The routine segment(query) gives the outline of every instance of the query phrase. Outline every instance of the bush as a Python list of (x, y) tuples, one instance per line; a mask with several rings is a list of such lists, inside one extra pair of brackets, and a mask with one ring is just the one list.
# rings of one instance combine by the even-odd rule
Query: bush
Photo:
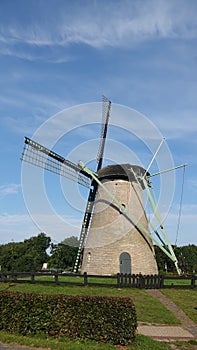
[(130, 343), (135, 339), (137, 324), (135, 306), (130, 298), (90, 296), (77, 296), (41, 294), (10, 292), (2, 292), (0, 295), (0, 310), (1, 314), (0, 325), (0, 329), (11, 332), (24, 335), (33, 334), (44, 334), (47, 336), (65, 336), (71, 338), (89, 339), (101, 342), (108, 342), (114, 344), (119, 344), (126, 345)]

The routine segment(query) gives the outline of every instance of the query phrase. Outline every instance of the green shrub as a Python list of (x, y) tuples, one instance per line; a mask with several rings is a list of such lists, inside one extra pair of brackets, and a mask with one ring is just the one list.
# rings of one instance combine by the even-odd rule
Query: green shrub
[(0, 295), (0, 310), (1, 314), (0, 325), (0, 329), (11, 332), (24, 335), (31, 334), (44, 334), (47, 336), (64, 336), (72, 338), (90, 339), (102, 342), (108, 342), (114, 344), (120, 344), (125, 345), (130, 343), (135, 339), (137, 323), (135, 308), (131, 298), (91, 296), (78, 296), (39, 294), (11, 292), (2, 292)]

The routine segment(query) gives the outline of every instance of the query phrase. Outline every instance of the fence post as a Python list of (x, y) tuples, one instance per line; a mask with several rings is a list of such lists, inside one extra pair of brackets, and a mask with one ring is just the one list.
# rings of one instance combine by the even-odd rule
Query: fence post
[(124, 287), (124, 276), (122, 272), (120, 275), (120, 287)]
[(196, 281), (195, 275), (192, 275), (191, 278), (191, 288), (195, 288), (195, 279)]
[(88, 284), (88, 279), (87, 272), (84, 272), (84, 286), (87, 286)]
[(138, 274), (132, 275), (133, 277), (133, 283), (135, 283), (135, 285), (138, 289), (140, 286), (140, 275)]
[(128, 275), (129, 282), (127, 283), (129, 283), (129, 287), (133, 286), (132, 285), (131, 278), (131, 274)]
[(17, 273), (13, 273), (12, 275), (14, 282), (17, 282)]
[(159, 275), (159, 279), (158, 288), (164, 288), (164, 276), (163, 275)]
[(35, 281), (35, 277), (34, 272), (31, 272), (31, 283), (34, 283)]
[(8, 278), (8, 277), (6, 273), (3, 273), (3, 282), (7, 282)]
[(125, 273), (124, 276), (124, 287), (127, 287), (127, 273)]
[(139, 287), (141, 288), (145, 288), (145, 279), (143, 275), (141, 274), (139, 274)]
[(117, 287), (120, 288), (120, 273), (117, 273)]
[(153, 275), (153, 287), (151, 288), (156, 289), (158, 288), (158, 277), (155, 273), (155, 275)]
[(58, 273), (56, 271), (54, 275), (55, 283), (58, 284)]

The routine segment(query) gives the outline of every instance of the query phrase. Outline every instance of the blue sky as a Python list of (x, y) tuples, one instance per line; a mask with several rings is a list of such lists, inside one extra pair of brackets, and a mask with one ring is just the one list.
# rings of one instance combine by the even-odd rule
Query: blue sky
[[(45, 176), (48, 198), (61, 220), (52, 222), (40, 209), (40, 221), (43, 227), (37, 227), (32, 220), (26, 207), (21, 184), (21, 163), (20, 158), (23, 145), (24, 136), (30, 137), (51, 117), (66, 109), (65, 124), (69, 129), (72, 117), (72, 108), (81, 104), (93, 104), (85, 127), (67, 133), (53, 149), (64, 156), (70, 153), (70, 159), (76, 162), (75, 148), (85, 142), (91, 142), (99, 136), (99, 128), (91, 122), (99, 121), (97, 108), (94, 102), (100, 103), (102, 93), (112, 100), (112, 112), (110, 121), (113, 125), (113, 104), (127, 106), (147, 117), (150, 122), (154, 124), (165, 138), (175, 165), (188, 163), (185, 174), (182, 214), (177, 245), (197, 243), (196, 232), (197, 210), (197, 182), (196, 178), (197, 164), (196, 152), (197, 110), (196, 88), (197, 82), (197, 2), (193, 0), (188, 2), (180, 0), (95, 1), (27, 0), (0, 0), (0, 147), (1, 161), (0, 184), (0, 244), (11, 241), (19, 241), (44, 231), (58, 241), (67, 236), (79, 234), (84, 200), (78, 209), (66, 204), (65, 196), (74, 198), (72, 194), (67, 194), (67, 182), (58, 178), (53, 174)], [(171, 242), (175, 242), (176, 236), (182, 179), (182, 169), (175, 171), (176, 183), (174, 196), (165, 222)], [(146, 168), (152, 156), (133, 138), (124, 143), (139, 158)], [(109, 138), (123, 143), (119, 130), (111, 127)], [(89, 148), (92, 152), (86, 160), (94, 160), (98, 139)], [(118, 153), (116, 144), (106, 148), (106, 152)], [(81, 202), (76, 193), (75, 202)], [(31, 195), (36, 197), (36, 188)], [(112, 154), (107, 157), (113, 159)]]

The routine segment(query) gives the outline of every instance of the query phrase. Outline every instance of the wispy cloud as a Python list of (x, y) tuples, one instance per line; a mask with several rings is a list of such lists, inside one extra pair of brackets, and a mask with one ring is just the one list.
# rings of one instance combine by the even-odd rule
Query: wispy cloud
[(174, 208), (171, 208), (170, 212), (167, 214), (163, 223), (169, 238), (171, 242), (171, 244), (175, 244), (176, 239), (178, 241), (176, 242), (179, 246), (184, 245), (192, 244), (196, 244), (197, 239), (196, 235), (196, 231), (195, 227), (197, 219), (197, 205), (187, 204), (188, 205), (183, 205), (182, 210), (179, 228), (178, 225), (178, 220), (179, 208), (177, 204)]
[[(4, 244), (8, 242), (15, 241), (22, 241), (32, 236), (36, 236), (40, 232), (44, 232), (48, 235), (54, 240), (58, 242), (62, 241), (64, 238), (72, 236), (72, 235), (79, 236), (81, 224), (81, 219), (73, 218), (62, 216), (62, 220), (57, 220), (57, 217), (53, 217), (45, 215), (40, 216), (37, 220), (41, 223), (39, 227), (33, 223), (29, 215), (25, 214), (4, 214), (0, 216), (0, 244)], [(196, 235), (195, 226), (197, 218), (196, 211), (196, 205), (186, 209), (189, 211), (182, 214), (181, 221), (180, 231), (178, 237), (178, 245), (196, 244)], [(164, 223), (165, 227), (167, 231), (172, 244), (174, 244), (175, 240), (177, 225), (177, 217), (176, 213), (170, 213)], [(190, 209), (193, 210), (189, 213)]]
[[(195, 15), (197, 7), (195, 2), (190, 2), (190, 6), (184, 1), (156, 0), (133, 2), (125, 0), (115, 2), (111, 1), (107, 2), (97, 1), (86, 1), (82, 4), (78, 2), (78, 6), (73, 6), (67, 3), (62, 2), (60, 7), (51, 12), (50, 18), (45, 19), (45, 11), (41, 11), (39, 2), (35, 10), (40, 12), (40, 16), (36, 19), (31, 17), (29, 19), (28, 25), (22, 26), (18, 18), (13, 18), (13, 23), (7, 23), (2, 21), (0, 29), (1, 54), (8, 55), (12, 55), (29, 60), (38, 60), (47, 59), (46, 54), (41, 51), (41, 47), (50, 48), (52, 45), (58, 54), (56, 57), (48, 52), (48, 61), (63, 62), (69, 61), (73, 57), (65, 55), (60, 55), (60, 48), (66, 47), (72, 44), (84, 44), (95, 48), (112, 47), (130, 47), (143, 41), (155, 39), (173, 38), (191, 39), (196, 38), (197, 34), (196, 18)], [(48, 7), (52, 6), (49, 2)], [(33, 46), (34, 50), (30, 51)]]
[(154, 1), (147, 2), (141, 1), (137, 3), (126, 1), (118, 2), (115, 7), (113, 2), (103, 5), (98, 6), (99, 2), (95, 3), (94, 7), (88, 7), (88, 14), (85, 6), (81, 13), (75, 14), (69, 22), (66, 20), (58, 27), (61, 28), (59, 38), (59, 44), (80, 43), (84, 43), (94, 47), (116, 46), (127, 46), (137, 42), (156, 38), (191, 38), (196, 37), (197, 32), (195, 22), (195, 16), (192, 10), (192, 5), (189, 9), (183, 1)]
[[(190, 178), (188, 182), (189, 188), (192, 189), (192, 190), (195, 194), (197, 191), (197, 179), (196, 178), (194, 179)], [(197, 206), (196, 208), (196, 213), (197, 211)]]
[(6, 196), (18, 194), (18, 192), (21, 187), (21, 185), (19, 184), (10, 184), (6, 185), (1, 185), (0, 188), (0, 199), (2, 199), (6, 197)]
[[(3, 42), (0, 48), (0, 54), (6, 56), (14, 56), (14, 57), (29, 61), (44, 61), (49, 63), (53, 63), (57, 64), (69, 62), (75, 60), (75, 57), (71, 55), (67, 55), (63, 52), (59, 50), (55, 50), (55, 52), (51, 53), (49, 48), (45, 47), (45, 51), (44, 52), (40, 52), (40, 50), (35, 50), (35, 47), (32, 52), (30, 46), (34, 44), (29, 43), (26, 47), (21, 48), (20, 45), (16, 46), (11, 43), (7, 42), (6, 41), (6, 45), (3, 45), (4, 41)], [(22, 45), (23, 41), (21, 38), (21, 43)], [(44, 42), (42, 46), (45, 46)]]
[(44, 232), (54, 240), (59, 242), (66, 238), (74, 235), (79, 237), (81, 223), (80, 219), (70, 217), (62, 216), (60, 221), (59, 216), (44, 215), (40, 215), (36, 218), (40, 225), (38, 225), (32, 221), (29, 215), (25, 214), (4, 214), (0, 216), (0, 245), (12, 241), (21, 241), (32, 236), (36, 236), (40, 232)]
[[(22, 135), (26, 134), (30, 135), (34, 133), (37, 128), (48, 119), (55, 114), (63, 110), (69, 106), (69, 108), (71, 104), (65, 99), (54, 96), (53, 97), (42, 94), (33, 93), (27, 92), (23, 90), (19, 91), (13, 91), (12, 95), (8, 97), (4, 97), (3, 92), (0, 98), (0, 103), (6, 107), (8, 106), (16, 109), (17, 114), (12, 115), (7, 112), (2, 118), (1, 116), (0, 124), (4, 127), (8, 128), (9, 132), (12, 131), (17, 134)], [(24, 108), (26, 111), (26, 115), (23, 115)], [(19, 112), (22, 111), (22, 113)]]
[(55, 112), (60, 111), (66, 108), (71, 106), (73, 104), (69, 101), (66, 101), (66, 99), (60, 98), (57, 96), (53, 96), (53, 98), (52, 98), (48, 95), (43, 94), (45, 93), (39, 94), (35, 92), (26, 92), (23, 88), (19, 91), (13, 90), (11, 95), (10, 97), (4, 96), (3, 92), (0, 98), (0, 103), (11, 105), (18, 108), (27, 108), (28, 105), (30, 110), (36, 111), (34, 110), (38, 107), (35, 107), (39, 105), (39, 108), (43, 108), (45, 111), (47, 106), (48, 111), (53, 109), (53, 113), (55, 110)]
[[(188, 135), (195, 133), (197, 130), (197, 115), (196, 111), (189, 110), (187, 111), (181, 111), (171, 112), (167, 114), (160, 113), (156, 116), (152, 116), (156, 123), (158, 127), (159, 127), (163, 134), (168, 136), (168, 139), (184, 139), (188, 137)], [(196, 142), (196, 138), (191, 138), (190, 141)]]
[(178, 232), (177, 231), (177, 216), (173, 215), (169, 217), (169, 221), (170, 227), (172, 232), (174, 232), (174, 237), (177, 233), (177, 243), (179, 246), (181, 245), (196, 244), (197, 240), (196, 232), (195, 228), (197, 217), (196, 211), (192, 213), (183, 213), (181, 217), (180, 226)]

